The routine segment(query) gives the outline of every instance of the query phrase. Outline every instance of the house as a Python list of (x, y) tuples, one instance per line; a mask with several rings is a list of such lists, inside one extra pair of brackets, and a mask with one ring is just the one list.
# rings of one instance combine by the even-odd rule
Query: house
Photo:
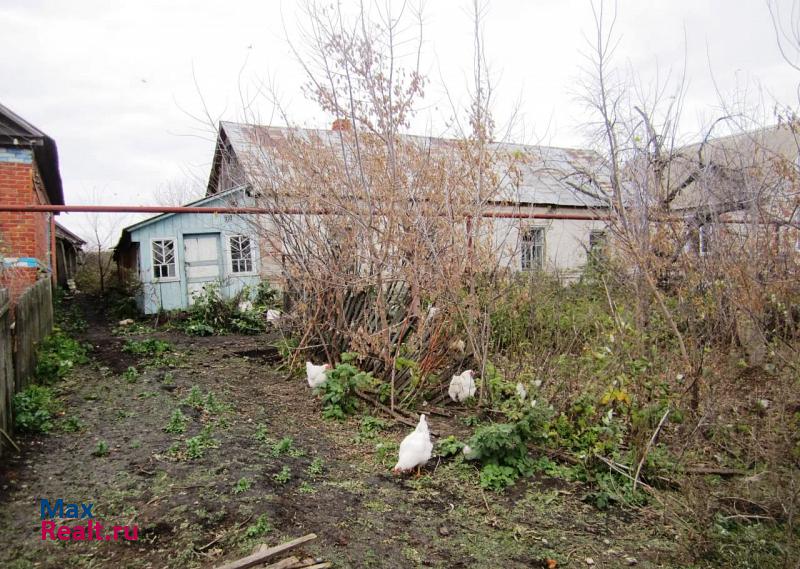
[[(147, 313), (189, 307), (195, 293), (211, 282), (219, 282), (224, 294), (230, 296), (264, 278), (278, 288), (287, 286), (282, 268), (285, 258), (293, 252), (263, 229), (270, 220), (253, 215), (216, 215), (185, 213), (172, 213), (157, 216), (124, 229), (115, 253), (119, 265), (135, 272), (142, 284), (138, 305)], [(577, 189), (568, 179), (576, 162), (587, 168), (597, 165), (596, 155), (589, 151), (540, 146), (502, 145), (502, 153), (525, 154), (526, 160), (518, 166), (513, 180), (508, 180), (489, 205), (487, 216), (492, 220), (491, 235), (503, 264), (514, 271), (548, 270), (569, 281), (577, 278), (586, 266), (589, 248), (601, 242), (606, 223), (596, 217), (606, 208), (603, 201)], [(270, 181), (268, 171), (261, 167), (264, 160), (273, 160), (273, 147), (290, 135), (314, 136), (335, 146), (336, 129), (315, 131), (221, 122), (206, 197), (187, 206), (258, 206), (260, 193)], [(449, 151), (456, 141), (424, 137), (406, 137), (435, 151)]]
[(723, 233), (730, 235), (768, 236), (774, 242), (774, 246), (785, 253), (800, 252), (800, 201), (797, 196), (797, 185), (800, 172), (800, 135), (792, 125), (782, 124), (742, 133), (714, 138), (678, 149), (672, 158), (668, 209), (689, 221), (691, 239), (687, 245), (701, 255), (706, 255), (714, 249), (714, 241)]
[[(0, 104), (0, 202), (7, 204), (28, 205), (63, 204), (64, 200), (56, 144), (54, 140), (6, 107)], [(0, 212), (0, 256), (2, 263), (0, 270), (0, 286), (8, 288), (12, 302), (44, 272), (52, 272), (53, 260), (56, 252), (52, 249), (52, 214), (37, 212)]]
[[(259, 275), (261, 264), (257, 232), (248, 216), (180, 213), (166, 213), (142, 221), (125, 228), (113, 255), (119, 265), (135, 274), (141, 286), (136, 298), (139, 308), (146, 314), (189, 307), (198, 293), (209, 284), (218, 284), (224, 297), (230, 298), (247, 286), (257, 285), (261, 279)], [(197, 200), (187, 206), (223, 207), (247, 206), (252, 203), (246, 187), (240, 186)]]
[(56, 251), (57, 273), (57, 284), (63, 288), (74, 288), (74, 279), (83, 256), (83, 246), (87, 242), (56, 222)]
[[(492, 148), (504, 154), (525, 156), (515, 166), (515, 176), (498, 175), (503, 179), (502, 188), (487, 205), (488, 214), (495, 223), (491, 231), (503, 264), (515, 271), (543, 269), (558, 275), (567, 282), (580, 277), (587, 262), (589, 248), (602, 240), (606, 224), (597, 218), (606, 213), (606, 200), (580, 189), (586, 180), (578, 180), (579, 172), (594, 172), (594, 179), (603, 179), (601, 161), (596, 153), (589, 150), (503, 143), (495, 143)], [(243, 184), (255, 191), (267, 184), (272, 150), (291, 135), (312, 136), (334, 147), (338, 146), (337, 131), (349, 128), (348, 121), (336, 120), (330, 130), (293, 129), (221, 121), (206, 195), (212, 195)], [(432, 151), (449, 151), (458, 141), (431, 137), (405, 136)], [(286, 253), (279, 244), (264, 243), (266, 261), (270, 261), (271, 274), (279, 274), (279, 259)], [(548, 215), (550, 219), (538, 218), (534, 215)]]

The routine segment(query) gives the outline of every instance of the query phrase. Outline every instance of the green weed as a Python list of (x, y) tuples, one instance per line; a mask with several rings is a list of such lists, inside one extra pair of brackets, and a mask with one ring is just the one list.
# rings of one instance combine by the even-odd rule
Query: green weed
[(265, 424), (261, 423), (262, 424), (258, 424), (255, 433), (252, 435), (255, 440), (265, 444), (270, 442), (269, 432), (268, 428)]
[(290, 480), (292, 475), (291, 470), (288, 466), (283, 466), (280, 472), (273, 475), (273, 480), (280, 484), (286, 484)]
[(341, 358), (342, 362), (327, 373), (327, 381), (317, 389), (322, 394), (323, 414), (324, 418), (343, 420), (346, 416), (354, 413), (358, 407), (358, 399), (355, 393), (357, 389), (373, 385), (375, 381), (371, 374), (359, 370), (349, 362), (354, 361), (358, 355), (350, 353), (342, 353)]
[(307, 469), (308, 475), (315, 478), (323, 474), (324, 468), (324, 460), (320, 457), (316, 457), (309, 465)]
[(19, 431), (33, 433), (47, 433), (53, 428), (53, 416), (62, 409), (62, 404), (55, 396), (50, 388), (34, 384), (29, 386), (24, 390), (14, 395), (12, 402), (15, 428)]
[(189, 420), (182, 412), (180, 409), (175, 409), (171, 417), (170, 421), (164, 429), (164, 431), (174, 434), (180, 434), (185, 432), (187, 424)]
[(37, 351), (37, 360), (35, 372), (37, 378), (43, 383), (52, 383), (66, 376), (74, 366), (88, 362), (85, 347), (58, 328), (54, 328), (50, 335), (45, 338)]
[(241, 477), (237, 482), (232, 490), (233, 494), (240, 494), (246, 492), (251, 488), (252, 482), (251, 480), (245, 477)]
[(72, 433), (80, 431), (83, 427), (83, 423), (76, 417), (69, 417), (60, 423), (60, 427), (63, 432), (67, 432)]
[(292, 450), (293, 446), (293, 438), (286, 436), (281, 439), (272, 446), (271, 452), (273, 457), (277, 457), (284, 454), (288, 454)]
[(102, 440), (97, 443), (95, 448), (92, 453), (93, 456), (98, 457), (103, 457), (109, 454), (109, 446), (107, 442)]
[(274, 530), (273, 527), (269, 521), (267, 514), (262, 514), (256, 519), (255, 523), (247, 527), (245, 531), (245, 537), (253, 539), (260, 538)]

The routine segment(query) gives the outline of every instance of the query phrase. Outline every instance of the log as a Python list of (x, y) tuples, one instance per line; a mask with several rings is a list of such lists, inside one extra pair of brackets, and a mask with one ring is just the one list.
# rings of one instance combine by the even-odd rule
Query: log
[(265, 563), (269, 559), (317, 538), (316, 534), (311, 533), (307, 535), (285, 543), (276, 546), (261, 550), (246, 557), (218, 567), (218, 569), (244, 569)]
[(292, 567), (295, 567), (299, 560), (297, 557), (292, 556), (284, 559), (278, 562), (271, 564), (265, 566), (264, 569), (288, 569)]

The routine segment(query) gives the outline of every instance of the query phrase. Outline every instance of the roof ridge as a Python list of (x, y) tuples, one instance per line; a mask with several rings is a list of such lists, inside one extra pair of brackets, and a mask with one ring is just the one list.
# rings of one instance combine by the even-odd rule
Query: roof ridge
[[(316, 128), (293, 126), (281, 126), (266, 124), (258, 124), (234, 121), (220, 120), (218, 125), (229, 125), (237, 127), (245, 127), (267, 129), (273, 129), (283, 131), (299, 131), (319, 133), (332, 133), (338, 131), (328, 128)], [(501, 141), (493, 141), (489, 144), (516, 146), (528, 149), (547, 149), (585, 152), (597, 154), (595, 150), (589, 148), (572, 146), (564, 146), (544, 144), (531, 144), (519, 142)], [(402, 137), (427, 139), (431, 140), (458, 142), (466, 139), (447, 136), (424, 135), (412, 133), (400, 133)]]

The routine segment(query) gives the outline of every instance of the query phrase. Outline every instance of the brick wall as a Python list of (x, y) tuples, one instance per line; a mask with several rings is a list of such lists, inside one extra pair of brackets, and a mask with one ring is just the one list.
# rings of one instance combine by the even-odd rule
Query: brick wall
[[(49, 219), (47, 213), (0, 212), (0, 257), (21, 257), (37, 259), (43, 267), (49, 267)], [(22, 148), (0, 148), (0, 202), (10, 204), (25, 205), (44, 204), (48, 202), (31, 150)], [(29, 286), (36, 281), (40, 269), (25, 267), (3, 267), (0, 271), (0, 286), (9, 288), (12, 302)]]

